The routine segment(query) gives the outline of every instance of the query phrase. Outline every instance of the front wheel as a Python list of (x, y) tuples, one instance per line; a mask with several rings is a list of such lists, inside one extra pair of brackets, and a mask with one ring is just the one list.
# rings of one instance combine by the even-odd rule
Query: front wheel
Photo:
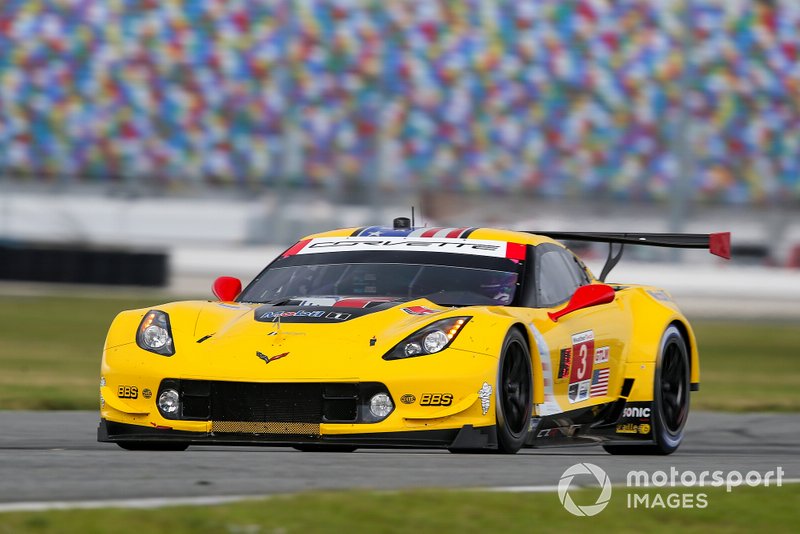
[(498, 375), (495, 407), (497, 422), (498, 453), (515, 454), (523, 445), (527, 434), (532, 412), (532, 374), (530, 353), (527, 342), (523, 336), (517, 329), (509, 331), (504, 342), (498, 367)]
[(688, 351), (686, 343), (677, 327), (670, 325), (663, 335), (655, 372), (654, 389), (654, 399), (652, 408), (653, 436), (655, 445), (608, 445), (603, 448), (611, 454), (634, 454), (667, 455), (676, 451), (683, 439), (685, 425), (688, 418), (690, 403), (690, 375)]

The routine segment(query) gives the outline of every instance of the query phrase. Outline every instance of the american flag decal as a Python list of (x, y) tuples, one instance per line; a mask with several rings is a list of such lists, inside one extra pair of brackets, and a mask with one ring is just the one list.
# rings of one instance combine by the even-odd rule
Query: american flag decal
[(358, 228), (350, 237), (403, 237), (416, 238), (420, 237), (427, 238), (457, 238), (466, 239), (476, 228), (469, 228), (465, 227), (459, 228), (426, 227), (418, 228), (404, 228), (398, 229), (376, 226)]
[(607, 395), (609, 376), (610, 371), (607, 369), (599, 369), (594, 371), (591, 383), (590, 393), (590, 397), (603, 396)]

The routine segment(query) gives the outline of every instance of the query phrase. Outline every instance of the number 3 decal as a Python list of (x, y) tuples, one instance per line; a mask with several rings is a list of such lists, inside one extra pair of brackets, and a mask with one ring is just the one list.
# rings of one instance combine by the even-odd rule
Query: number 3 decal
[(572, 341), (573, 345), (572, 352), (577, 360), (573, 366), (570, 378), (570, 384), (586, 380), (591, 378), (593, 366), (593, 359), (589, 358), (594, 355), (594, 335), (592, 330), (572, 335)]
[(588, 352), (587, 344), (582, 344), (579, 349), (580, 365), (577, 374), (579, 378), (586, 376), (586, 368)]

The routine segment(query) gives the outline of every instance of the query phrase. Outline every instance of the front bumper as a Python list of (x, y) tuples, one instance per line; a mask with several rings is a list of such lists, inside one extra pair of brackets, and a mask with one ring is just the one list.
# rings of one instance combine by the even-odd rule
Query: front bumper
[(101, 419), (98, 429), (98, 442), (187, 443), (191, 445), (233, 445), (286, 446), (316, 444), (341, 445), (369, 448), (437, 448), (460, 449), (497, 449), (496, 427), (494, 425), (478, 427), (466, 425), (460, 428), (368, 433), (308, 435), (229, 432), (195, 432), (162, 428), (152, 428)]

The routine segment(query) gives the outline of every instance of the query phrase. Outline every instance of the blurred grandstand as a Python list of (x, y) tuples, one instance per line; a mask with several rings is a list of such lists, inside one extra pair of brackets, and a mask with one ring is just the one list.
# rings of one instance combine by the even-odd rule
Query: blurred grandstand
[(761, 262), (800, 265), (800, 220), (800, 2), (792, 0), (449, 0), (429, 1), (397, 0), (4, 0), (0, 12), (0, 238), (142, 244), (287, 242), (305, 232), (333, 226), (386, 222), (415, 203), (427, 222), (443, 224), (490, 223), (548, 229), (735, 230), (740, 248)]

